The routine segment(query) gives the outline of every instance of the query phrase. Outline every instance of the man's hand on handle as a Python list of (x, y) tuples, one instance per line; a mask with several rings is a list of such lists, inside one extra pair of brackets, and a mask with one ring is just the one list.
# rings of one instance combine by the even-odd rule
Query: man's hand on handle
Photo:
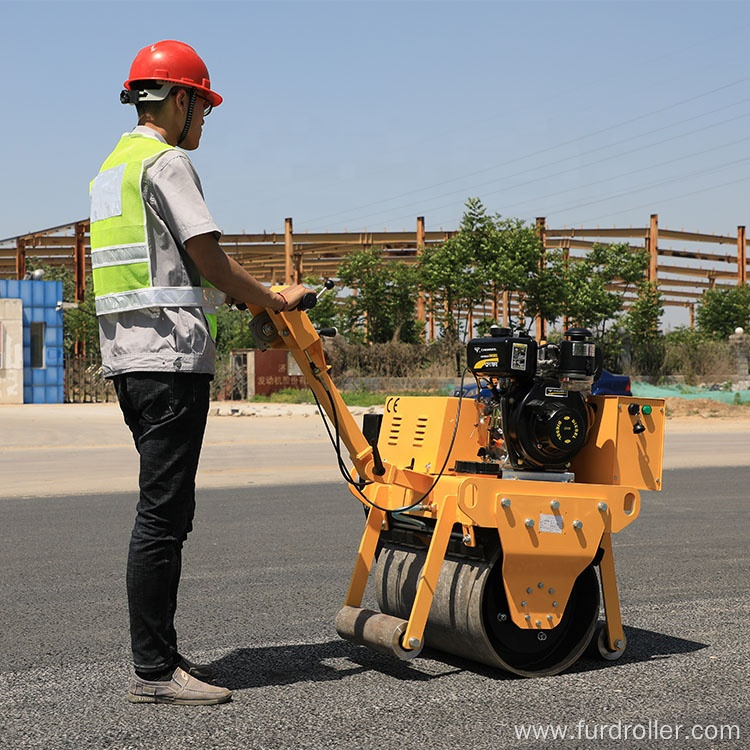
[(306, 294), (313, 291), (301, 284), (293, 284), (284, 288), (275, 294), (277, 306), (270, 307), (277, 312), (282, 312), (294, 309)]

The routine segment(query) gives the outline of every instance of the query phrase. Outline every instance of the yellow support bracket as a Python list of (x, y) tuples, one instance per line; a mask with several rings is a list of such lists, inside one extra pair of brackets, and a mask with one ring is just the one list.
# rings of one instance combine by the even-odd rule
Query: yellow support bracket
[(378, 508), (370, 507), (364, 531), (360, 543), (355, 564), (345, 602), (345, 606), (360, 607), (366, 586), (372, 567), (378, 540), (386, 518), (386, 512)]
[(418, 583), (415, 597), (406, 629), (403, 638), (403, 647), (408, 648), (417, 648), (421, 647), (424, 632), (450, 537), (457, 513), (457, 498), (454, 494), (445, 497), (438, 514), (436, 523), (422, 571)]
[(613, 652), (624, 650), (626, 641), (622, 623), (619, 596), (617, 586), (611, 538), (610, 533), (605, 533), (599, 545), (603, 551), (603, 555), (599, 564), (605, 616), (605, 629), (608, 649)]

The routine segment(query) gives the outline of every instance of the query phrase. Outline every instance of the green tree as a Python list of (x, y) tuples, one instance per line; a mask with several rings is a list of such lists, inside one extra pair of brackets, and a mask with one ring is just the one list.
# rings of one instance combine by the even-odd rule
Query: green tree
[(496, 295), (499, 290), (507, 291), (510, 300), (514, 292), (518, 295), (518, 304), (523, 317), (519, 316), (519, 326), (525, 319), (527, 330), (537, 315), (546, 321), (553, 322), (561, 316), (565, 294), (563, 255), (559, 250), (545, 250), (536, 228), (518, 219), (498, 217), (496, 221), (497, 246), (494, 258), (489, 264), (491, 293)]
[(541, 256), (538, 239), (533, 231), (529, 235), (523, 222), (517, 219), (503, 219), (497, 216), (488, 229), (487, 238), (476, 255), (477, 265), (477, 277), (482, 282), (481, 297), (497, 300), (503, 292), (507, 292), (510, 298), (515, 292), (519, 295), (519, 304), (523, 298), (529, 274), (537, 272), (540, 264)]
[(650, 375), (658, 374), (662, 367), (664, 356), (664, 338), (659, 329), (660, 320), (663, 313), (663, 305), (658, 283), (643, 280), (638, 283), (638, 297), (631, 306), (624, 318), (625, 328), (629, 336), (632, 354), (632, 362), (637, 372)]
[[(316, 328), (322, 328), (339, 327), (341, 324), (339, 306), (336, 288), (324, 291), (318, 298), (317, 302), (314, 308), (310, 309), (307, 313), (311, 321)], [(321, 286), (324, 280), (309, 276), (304, 279), (304, 284), (310, 288)]]
[[(624, 308), (625, 292), (643, 280), (649, 259), (648, 252), (644, 249), (633, 250), (626, 244), (596, 244), (582, 259), (569, 259), (565, 265), (565, 293), (562, 308), (564, 315), (576, 325), (597, 330), (601, 334), (609, 321), (613, 320)], [(607, 288), (619, 282), (616, 289)]]
[(87, 285), (88, 293), (84, 302), (79, 302), (77, 308), (63, 310), (64, 332), (64, 347), (66, 354), (70, 354), (74, 351), (76, 342), (81, 343), (86, 354), (94, 354), (98, 356), (100, 344), (99, 339), (99, 327), (95, 308), (92, 279), (88, 276)]
[(743, 285), (729, 288), (714, 288), (705, 291), (700, 305), (697, 310), (697, 325), (699, 330), (705, 334), (721, 338), (726, 338), (733, 333), (738, 326), (747, 329), (750, 322), (750, 286)]
[(445, 338), (457, 342), (460, 338), (460, 321), (462, 312), (469, 308), (480, 286), (476, 280), (474, 267), (471, 257), (462, 246), (460, 238), (454, 236), (441, 245), (426, 247), (420, 258), (419, 270), (421, 286), (428, 295), (428, 309), (430, 314), (440, 327)]
[(416, 303), (418, 287), (417, 271), (415, 267), (394, 261), (385, 261), (378, 248), (366, 248), (352, 253), (339, 267), (338, 274), (341, 282), (355, 292), (341, 306), (340, 318), (343, 322), (348, 340), (380, 343), (392, 340), (415, 342), (420, 338), (416, 319)]
[[(422, 286), (430, 295), (431, 311), (440, 322), (447, 337), (459, 338), (461, 316), (477, 305), (489, 300), (498, 301), (503, 293), (507, 293), (509, 300), (517, 294), (518, 309), (522, 309), (523, 317), (514, 322), (519, 326), (527, 316), (529, 324), (537, 313), (550, 321), (560, 316), (565, 288), (563, 280), (561, 256), (558, 251), (545, 251), (536, 229), (515, 218), (490, 217), (479, 198), (469, 198), (458, 232), (440, 246), (427, 249), (422, 257), (420, 267)], [(494, 322), (487, 319), (479, 322), (477, 328), (481, 333)]]
[(217, 308), (217, 325), (216, 348), (217, 356), (221, 357), (234, 350), (255, 348), (255, 341), (249, 326), (251, 316), (248, 311), (233, 309), (225, 304)]
[(419, 279), (423, 290), (429, 294), (429, 312), (441, 327), (445, 338), (450, 341), (460, 341), (461, 316), (478, 303), (484, 300), (487, 275), (481, 272), (492, 252), (495, 241), (495, 228), (493, 220), (488, 216), (479, 199), (470, 198), (458, 232), (439, 245), (426, 247), (419, 260)]

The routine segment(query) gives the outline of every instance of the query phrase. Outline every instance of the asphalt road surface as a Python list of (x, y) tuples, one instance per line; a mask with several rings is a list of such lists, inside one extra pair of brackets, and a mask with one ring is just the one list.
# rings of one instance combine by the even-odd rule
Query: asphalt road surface
[[(186, 548), (178, 623), (182, 650), (193, 659), (213, 662), (221, 683), (235, 690), (232, 703), (214, 707), (132, 706), (124, 698), (129, 671), (124, 578), (126, 543), (133, 516), (134, 493), (5, 498), (0, 501), (0, 696), (0, 748), (216, 749), (243, 748), (474, 748), (745, 748), (750, 746), (748, 711), (748, 562), (748, 468), (669, 469), (662, 493), (644, 493), (641, 517), (613, 539), (628, 646), (625, 656), (612, 664), (587, 656), (561, 676), (524, 680), (431, 651), (405, 663), (340, 640), (331, 624), (344, 598), (363, 521), (362, 508), (340, 483), (200, 490), (196, 524)], [(566, 732), (565, 739), (552, 739), (551, 731)]]

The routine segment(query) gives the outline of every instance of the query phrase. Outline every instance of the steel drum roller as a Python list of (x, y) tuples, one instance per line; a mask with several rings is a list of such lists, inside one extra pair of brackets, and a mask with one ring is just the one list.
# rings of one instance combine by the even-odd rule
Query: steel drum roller
[[(551, 630), (523, 629), (516, 626), (509, 617), (501, 574), (502, 561), (499, 549), (490, 561), (445, 556), (428, 618), (424, 640), (425, 646), (523, 676), (540, 676), (558, 674), (578, 659), (590, 642), (596, 629), (599, 610), (599, 584), (593, 567), (586, 568), (576, 581), (560, 624)], [(375, 585), (379, 609), (398, 618), (408, 619), (427, 551), (386, 542), (381, 549), (375, 571)]]

